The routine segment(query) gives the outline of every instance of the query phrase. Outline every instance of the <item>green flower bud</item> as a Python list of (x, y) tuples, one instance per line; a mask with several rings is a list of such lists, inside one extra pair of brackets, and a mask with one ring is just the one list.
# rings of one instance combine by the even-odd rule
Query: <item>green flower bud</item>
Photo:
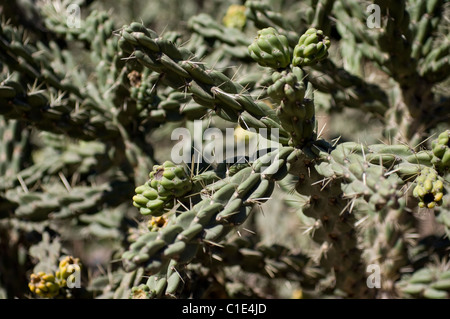
[(284, 68), (288, 66), (290, 62), (290, 52), (288, 40), (284, 35), (280, 35), (274, 28), (270, 27), (258, 31), (258, 34), (254, 41), (248, 48), (248, 50), (251, 56), (256, 62), (262, 66), (270, 67), (275, 69)]
[(328, 37), (324, 35), (322, 30), (318, 30), (314, 28), (309, 28), (300, 38), (298, 43), (294, 49), (292, 64), (295, 66), (306, 66), (313, 65), (324, 59), (328, 56), (328, 50), (331, 44), (331, 43)]
[(149, 173), (150, 179), (150, 186), (157, 191), (159, 196), (174, 197), (180, 197), (190, 191), (192, 187), (192, 183), (189, 177), (182, 166), (176, 166), (173, 162), (167, 161), (161, 165), (156, 165), (153, 167), (153, 171)]
[(149, 172), (150, 180), (135, 189), (136, 194), (133, 198), (133, 205), (139, 209), (142, 215), (146, 215), (159, 216), (163, 214), (165, 208), (173, 208), (174, 198), (182, 196), (191, 190), (192, 184), (190, 177), (186, 173), (182, 166), (178, 166), (168, 160), (162, 165), (154, 165), (152, 172)]

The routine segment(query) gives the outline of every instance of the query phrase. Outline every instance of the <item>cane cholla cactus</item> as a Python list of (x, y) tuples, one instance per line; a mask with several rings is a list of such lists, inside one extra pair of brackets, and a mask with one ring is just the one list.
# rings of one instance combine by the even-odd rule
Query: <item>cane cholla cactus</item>
[[(279, 13), (266, 1), (246, 1), (245, 6), (222, 2), (216, 6), (202, 5), (202, 14), (196, 1), (188, 1), (181, 8), (158, 6), (157, 15), (132, 16), (123, 0), (115, 3), (124, 12), (103, 12), (111, 1), (26, 1), (9, 1), (0, 6), (0, 246), (5, 253), (0, 260), (0, 296), (58, 298), (128, 298), (132, 299), (237, 297), (368, 298), (449, 298), (448, 268), (450, 224), (449, 161), (449, 45), (449, 11), (445, 1), (374, 1), (379, 8), (380, 28), (369, 28), (366, 1), (307, 1), (279, 3)], [(77, 5), (82, 11), (77, 28), (69, 27), (67, 5)], [(68, 282), (76, 267), (83, 287), (70, 288)], [(159, 18), (171, 16), (165, 31)], [(144, 1), (135, 1), (136, 8), (145, 6)], [(96, 271), (98, 262), (108, 271)]]

